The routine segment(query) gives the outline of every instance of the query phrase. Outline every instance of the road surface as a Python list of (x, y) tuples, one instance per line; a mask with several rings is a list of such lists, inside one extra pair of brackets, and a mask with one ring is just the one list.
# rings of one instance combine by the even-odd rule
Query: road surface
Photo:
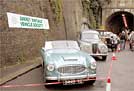
[[(123, 51), (115, 54), (117, 58), (117, 60), (112, 62), (114, 63), (113, 64), (111, 72), (111, 77), (112, 91), (134, 91), (134, 79), (133, 81), (134, 73), (134, 52), (132, 52), (128, 49), (127, 49)], [(87, 85), (89, 84), (84, 85), (66, 86), (62, 86), (58, 87), (56, 86), (49, 89), (48, 89), (43, 86), (37, 86), (21, 87), (5, 88), (1, 88), (1, 90), (0, 91), (67, 91), (65, 90), (72, 91), (106, 91), (106, 80), (97, 80), (94, 85)], [(23, 75), (5, 84), (6, 85), (15, 85), (34, 84), (42, 84), (43, 82), (42, 67), (37, 67), (39, 68), (36, 68), (31, 71), (30, 71)], [(98, 79), (103, 78), (105, 78), (109, 72), (110, 65), (112, 61), (111, 62), (112, 53), (110, 52), (106, 61), (99, 61), (97, 58), (97, 77)]]

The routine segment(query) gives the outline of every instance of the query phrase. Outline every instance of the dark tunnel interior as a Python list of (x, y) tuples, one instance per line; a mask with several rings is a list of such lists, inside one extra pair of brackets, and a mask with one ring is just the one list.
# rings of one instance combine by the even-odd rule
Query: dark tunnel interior
[(126, 22), (128, 27), (127, 28), (130, 32), (133, 31), (134, 31), (134, 15), (131, 13), (124, 11), (118, 11), (120, 12), (116, 12), (112, 14), (112, 15), (108, 17), (105, 24), (106, 24), (105, 27), (106, 25), (106, 30), (111, 31), (117, 34), (119, 34), (125, 27), (126, 29), (123, 19), (122, 14), (124, 14), (126, 19)]

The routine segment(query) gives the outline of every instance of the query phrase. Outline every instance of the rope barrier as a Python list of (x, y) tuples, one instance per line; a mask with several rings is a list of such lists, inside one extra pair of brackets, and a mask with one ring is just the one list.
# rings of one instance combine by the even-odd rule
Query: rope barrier
[[(51, 83), (39, 83), (31, 84), (17, 85), (1, 85), (0, 88), (8, 88), (21, 87), (34, 87), (46, 85), (60, 84), (64, 83), (62, 82), (53, 82)], [(97, 78), (91, 79), (89, 78), (81, 80), (84, 81), (97, 80), (104, 80), (109, 79), (109, 78), (111, 75), (113, 64), (113, 58), (110, 64), (110, 67), (108, 72), (107, 77)], [(113, 57), (113, 56), (112, 55), (112, 57)]]

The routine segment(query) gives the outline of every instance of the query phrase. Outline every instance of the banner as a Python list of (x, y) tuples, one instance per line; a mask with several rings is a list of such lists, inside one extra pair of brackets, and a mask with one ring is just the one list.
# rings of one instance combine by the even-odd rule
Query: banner
[(39, 29), (49, 29), (49, 26), (48, 19), (38, 18), (39, 17), (34, 17), (23, 15), (11, 13), (7, 12), (8, 22), (9, 27), (12, 28), (24, 28)]

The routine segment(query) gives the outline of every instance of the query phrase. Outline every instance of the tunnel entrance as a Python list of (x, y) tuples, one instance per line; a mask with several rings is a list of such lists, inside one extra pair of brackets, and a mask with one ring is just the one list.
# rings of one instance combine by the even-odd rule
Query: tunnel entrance
[(105, 24), (106, 28), (106, 30), (113, 32), (117, 34), (119, 34), (125, 27), (123, 20), (122, 14), (124, 14), (126, 18), (126, 22), (128, 27), (127, 27), (129, 30), (130, 31), (134, 30), (134, 15), (132, 13), (124, 11), (118, 11), (120, 12), (116, 12), (112, 14), (112, 15), (108, 17)]

